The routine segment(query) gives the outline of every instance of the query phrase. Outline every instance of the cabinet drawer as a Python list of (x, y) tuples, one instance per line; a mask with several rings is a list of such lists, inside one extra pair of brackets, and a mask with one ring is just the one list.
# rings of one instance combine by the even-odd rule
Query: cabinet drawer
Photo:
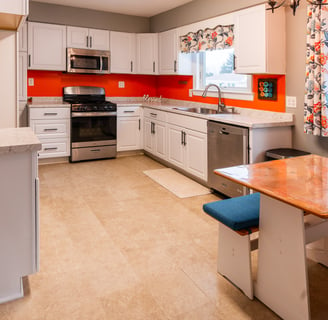
[(167, 118), (167, 122), (176, 125), (193, 130), (205, 133), (207, 132), (207, 121), (208, 120), (195, 117), (181, 115), (179, 114), (169, 112)]
[(29, 115), (30, 119), (38, 119), (42, 120), (49, 119), (69, 119), (70, 117), (70, 108), (30, 108), (29, 111)]
[(39, 152), (39, 158), (50, 158), (64, 156), (69, 156), (70, 154), (70, 148), (69, 139), (39, 139), (42, 144), (42, 148)]
[(163, 111), (158, 110), (149, 108), (145, 108), (144, 111), (144, 116), (152, 119), (166, 122), (167, 113)]
[(30, 126), (36, 135), (40, 138), (65, 138), (69, 136), (70, 121), (68, 120), (31, 120), (30, 122)]
[(136, 106), (134, 105), (121, 107), (118, 105), (117, 111), (117, 115), (118, 117), (123, 116), (139, 116), (141, 112), (141, 108), (140, 106)]

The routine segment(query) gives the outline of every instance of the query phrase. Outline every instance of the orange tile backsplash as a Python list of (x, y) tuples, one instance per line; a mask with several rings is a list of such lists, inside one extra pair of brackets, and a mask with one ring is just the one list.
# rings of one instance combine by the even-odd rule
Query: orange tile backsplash
[[(193, 80), (192, 76), (165, 75), (152, 76), (154, 75), (136, 75), (120, 74), (98, 75), (70, 74), (58, 71), (50, 71), (28, 70), (28, 78), (34, 78), (34, 86), (28, 86), (28, 96), (62, 96), (62, 89), (66, 86), (78, 86), (82, 85), (89, 86), (100, 86), (105, 88), (107, 96), (122, 97), (141, 97), (145, 94), (152, 96), (161, 96), (165, 98), (190, 101), (217, 104), (217, 98), (209, 97), (203, 98), (199, 96), (189, 97), (189, 91), (193, 86)], [(285, 75), (270, 75), (253, 75), (253, 92), (255, 92), (254, 101), (223, 99), (226, 105), (263, 110), (285, 112)], [(257, 87), (258, 79), (263, 77), (277, 79), (277, 101), (265, 101), (257, 99)], [(120, 80), (125, 82), (125, 88), (119, 88), (118, 83)]]

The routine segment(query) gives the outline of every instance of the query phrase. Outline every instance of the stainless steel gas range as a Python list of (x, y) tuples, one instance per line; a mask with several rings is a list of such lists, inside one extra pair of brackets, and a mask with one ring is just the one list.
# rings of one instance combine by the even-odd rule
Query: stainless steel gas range
[(116, 145), (117, 143), (117, 104), (105, 100), (105, 89), (100, 87), (80, 86), (73, 86), (63, 88), (63, 97), (64, 101), (71, 103), (71, 151), (70, 162), (99, 159), (112, 158), (116, 157), (117, 151)]

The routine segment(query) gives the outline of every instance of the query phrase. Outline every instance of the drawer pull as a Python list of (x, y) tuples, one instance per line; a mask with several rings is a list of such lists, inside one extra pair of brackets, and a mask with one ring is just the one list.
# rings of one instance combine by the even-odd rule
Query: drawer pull
[(45, 151), (58, 150), (58, 147), (47, 147), (49, 148), (44, 148), (44, 152)]
[(157, 117), (157, 114), (155, 113), (150, 113), (151, 116), (156, 117)]
[(89, 151), (94, 152), (100, 152), (102, 150), (100, 149), (92, 149)]
[(55, 112), (47, 112), (43, 114), (45, 115), (43, 116), (55, 116), (59, 114)]
[(134, 113), (136, 111), (130, 110), (125, 110), (124, 113)]
[(47, 132), (54, 131), (58, 131), (58, 128), (45, 128), (44, 131)]

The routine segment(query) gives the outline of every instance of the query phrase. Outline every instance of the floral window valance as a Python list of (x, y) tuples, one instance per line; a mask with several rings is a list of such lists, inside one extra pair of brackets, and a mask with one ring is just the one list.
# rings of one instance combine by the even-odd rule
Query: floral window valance
[(230, 48), (233, 44), (234, 35), (233, 32), (234, 25), (230, 25), (222, 26), (224, 25), (219, 25), (212, 29), (208, 28), (204, 30), (199, 30), (196, 32), (190, 32), (187, 34), (180, 37), (180, 48), (182, 53), (188, 53), (201, 51), (222, 49), (226, 48)]

